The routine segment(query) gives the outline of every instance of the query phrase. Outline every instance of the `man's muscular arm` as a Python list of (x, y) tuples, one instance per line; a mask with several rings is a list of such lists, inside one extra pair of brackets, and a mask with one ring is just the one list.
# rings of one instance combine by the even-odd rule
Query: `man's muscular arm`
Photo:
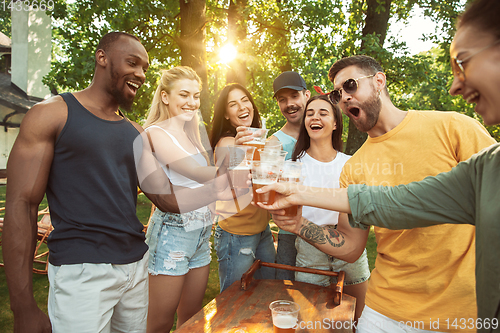
[(37, 218), (38, 206), (44, 195), (54, 152), (54, 144), (67, 119), (67, 108), (61, 97), (54, 97), (47, 101), (37, 104), (26, 114), (21, 125), (20, 131), (10, 155), (7, 167), (7, 174), (8, 180), (7, 191), (6, 210), (3, 233), (3, 252), (6, 276), (9, 291), (12, 310), (14, 314), (14, 332), (51, 332), (50, 320), (37, 306), (33, 296), (32, 279), (32, 266), (37, 234)]

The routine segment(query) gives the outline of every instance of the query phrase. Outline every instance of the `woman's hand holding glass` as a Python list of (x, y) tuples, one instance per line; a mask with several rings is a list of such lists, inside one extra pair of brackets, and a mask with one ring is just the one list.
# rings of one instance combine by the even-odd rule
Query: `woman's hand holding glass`
[[(273, 220), (280, 228), (280, 229), (294, 233), (298, 233), (302, 225), (302, 208), (301, 201), (302, 203), (301, 193), (305, 190), (305, 186), (297, 183), (275, 183), (263, 187), (256, 191), (260, 193), (266, 193), (273, 190), (276, 192), (275, 200), (273, 204), (267, 205), (260, 203), (256, 203), (257, 206), (267, 210), (272, 214)], [(285, 212), (285, 208), (291, 207), (293, 206), (298, 206), (297, 215), (293, 216), (284, 216)]]
[(235, 141), (234, 145), (242, 145), (245, 143), (253, 140), (253, 136), (251, 131), (247, 130), (247, 127), (243, 126), (238, 126), (236, 129), (237, 132), (235, 137)]

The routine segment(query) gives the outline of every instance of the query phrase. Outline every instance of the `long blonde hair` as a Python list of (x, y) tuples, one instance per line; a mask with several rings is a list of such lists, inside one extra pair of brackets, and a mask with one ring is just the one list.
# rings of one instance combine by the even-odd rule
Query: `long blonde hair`
[[(178, 66), (170, 69), (161, 71), (161, 77), (153, 99), (151, 107), (144, 125), (146, 129), (151, 126), (163, 122), (173, 117), (168, 109), (168, 106), (163, 103), (161, 94), (164, 91), (169, 94), (177, 81), (185, 79), (193, 80), (197, 81), (201, 89), (201, 80), (197, 74), (192, 68), (185, 66)], [(193, 119), (185, 124), (184, 129), (188, 137), (197, 148), (206, 158), (206, 150), (201, 143), (200, 130), (199, 113), (193, 117)]]

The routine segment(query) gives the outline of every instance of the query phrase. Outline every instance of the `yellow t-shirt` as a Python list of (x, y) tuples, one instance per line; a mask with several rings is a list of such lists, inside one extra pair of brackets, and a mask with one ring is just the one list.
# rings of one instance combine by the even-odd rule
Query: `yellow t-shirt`
[[(468, 225), (439, 225), (430, 227), (407, 230), (392, 230), (375, 227), (378, 253), (366, 296), (366, 305), (391, 319), (404, 322), (408, 325), (423, 329), (451, 332), (458, 331), (456, 318), (460, 329), (460, 319), (475, 320), (477, 316), (475, 285), (475, 227)], [(383, 185), (390, 186), (405, 184), (448, 171), (457, 164), (495, 142), (481, 124), (472, 118), (453, 112), (421, 111), (409, 111), (403, 121), (388, 133), (375, 138), (369, 138), (345, 165), (340, 180), (342, 188), (352, 184)], [(472, 329), (459, 332), (476, 332)]]
[(230, 233), (240, 235), (254, 235), (265, 230), (270, 220), (270, 214), (265, 210), (250, 204), (251, 198), (251, 194), (249, 193), (238, 198), (237, 202), (233, 201), (217, 201), (216, 206), (217, 215), (219, 215), (218, 224), (222, 229)]

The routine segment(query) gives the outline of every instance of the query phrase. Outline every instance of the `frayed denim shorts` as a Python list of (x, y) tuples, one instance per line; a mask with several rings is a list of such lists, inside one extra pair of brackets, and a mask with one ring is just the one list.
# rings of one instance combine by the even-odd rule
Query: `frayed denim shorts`
[(203, 212), (193, 211), (181, 214), (171, 213), (166, 213), (156, 209), (152, 216), (151, 221), (146, 234), (146, 242), (149, 246), (149, 255), (148, 270), (150, 274), (155, 275), (159, 274), (164, 275), (179, 276), (187, 274), (189, 270), (205, 266), (209, 264), (211, 260), (210, 247), (209, 242), (212, 226), (211, 211)]

